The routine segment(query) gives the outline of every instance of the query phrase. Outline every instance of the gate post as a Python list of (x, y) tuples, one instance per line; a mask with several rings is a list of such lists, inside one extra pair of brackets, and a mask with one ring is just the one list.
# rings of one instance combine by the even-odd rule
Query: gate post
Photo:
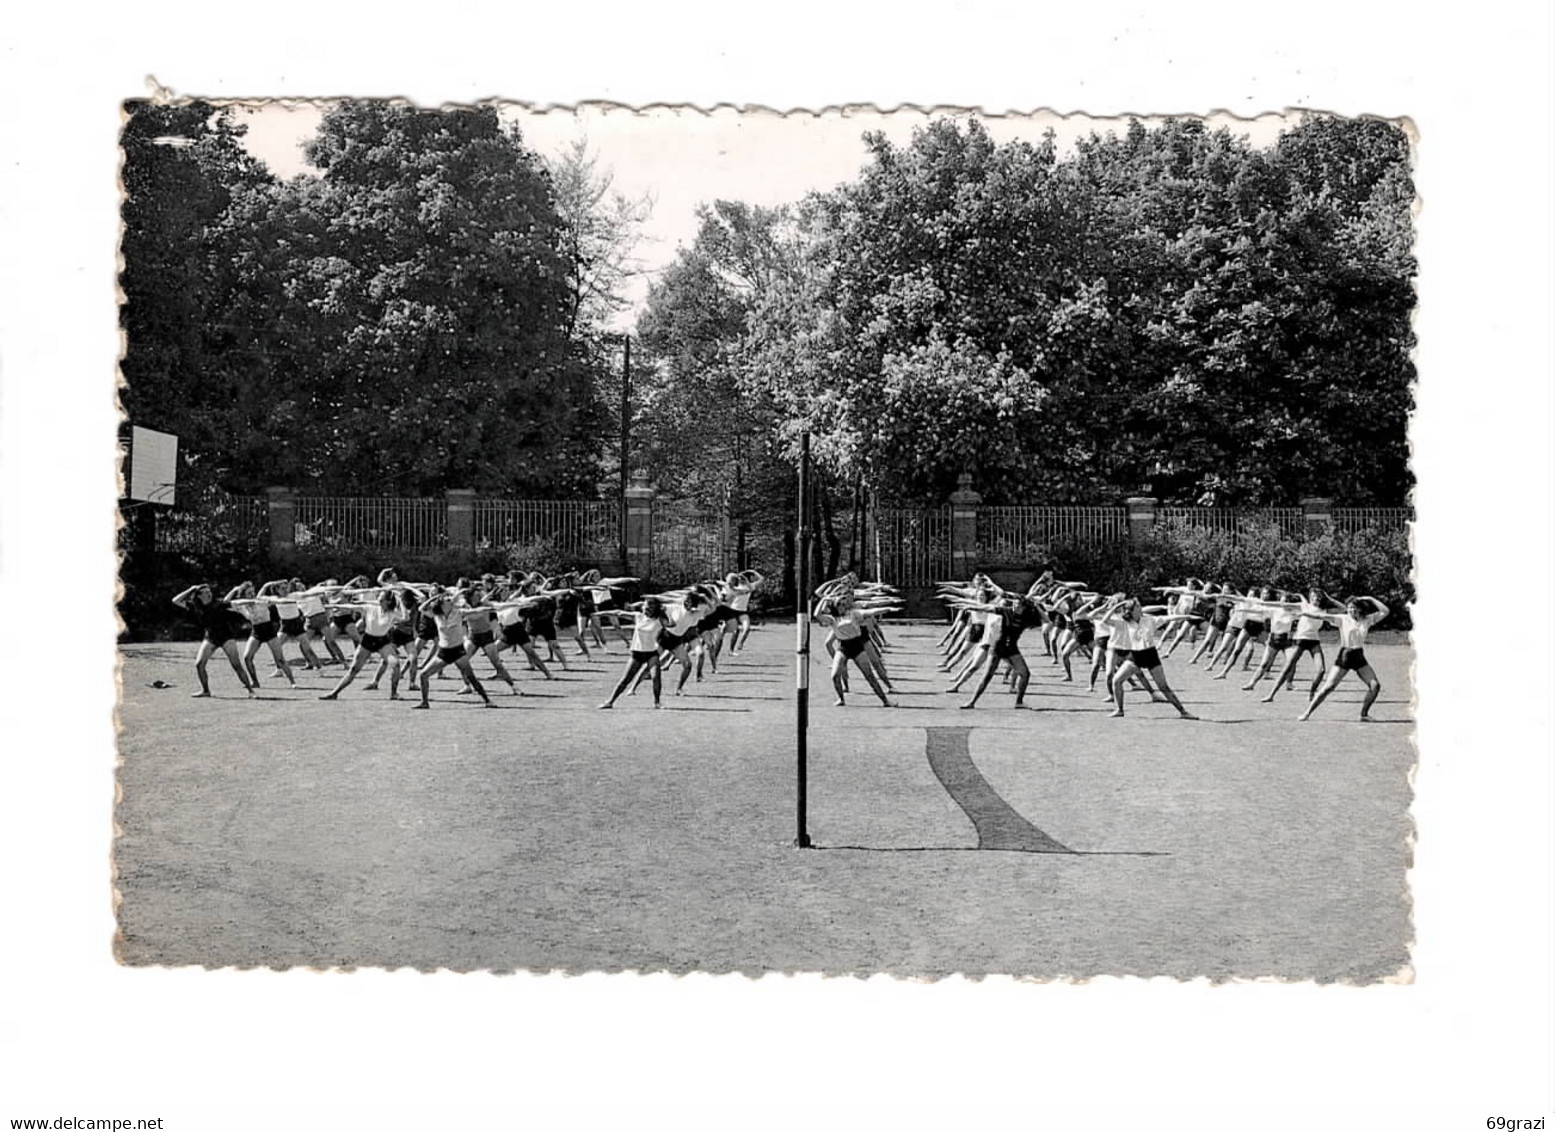
[(296, 531), (295, 526), (295, 498), (290, 488), (272, 486), (265, 489), (267, 505), (269, 532), (269, 548), (272, 556), (292, 552), (295, 548)]
[(475, 546), (473, 512), (473, 505), (476, 494), (473, 489), (449, 489), (445, 492), (447, 513), (447, 539), (450, 549), (473, 550)]
[(1318, 537), (1331, 533), (1332, 527), (1332, 499), (1323, 497), (1309, 497), (1301, 500), (1304, 516), (1304, 530), (1307, 537)]
[(958, 489), (949, 496), (951, 511), (951, 577), (957, 579), (970, 578), (975, 570), (977, 554), (977, 507), (981, 500), (981, 495), (971, 488), (972, 475), (963, 471), (958, 478)]
[(651, 577), (652, 565), (653, 523), (652, 507), (656, 492), (649, 483), (646, 473), (640, 471), (632, 475), (631, 485), (625, 490), (627, 515), (626, 534), (627, 566), (631, 575), (645, 579)]
[(1150, 496), (1134, 496), (1126, 498), (1129, 543), (1137, 544), (1149, 537), (1156, 523), (1157, 498)]

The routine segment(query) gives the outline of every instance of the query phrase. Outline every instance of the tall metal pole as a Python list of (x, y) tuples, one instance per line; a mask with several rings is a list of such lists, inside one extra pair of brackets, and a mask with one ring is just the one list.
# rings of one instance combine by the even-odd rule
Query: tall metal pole
[(631, 340), (629, 336), (623, 336), (623, 354), (620, 413), (619, 526), (619, 545), (620, 571), (623, 576), (630, 574), (628, 547), (627, 491), (629, 482), (629, 432), (630, 424)]
[(797, 831), (794, 847), (807, 848), (812, 845), (807, 829), (807, 742), (810, 653), (810, 600), (809, 555), (811, 538), (809, 488), (810, 438), (806, 431), (801, 439), (798, 491), (799, 517), (799, 541), (796, 613), (796, 677)]

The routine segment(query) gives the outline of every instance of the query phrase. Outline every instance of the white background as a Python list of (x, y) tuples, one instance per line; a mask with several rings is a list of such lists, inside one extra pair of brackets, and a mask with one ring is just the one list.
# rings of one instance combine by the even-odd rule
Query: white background
[[(169, 1129), (424, 1127), (454, 1110), (485, 1110), (476, 1127), (550, 1123), (819, 1127), (872, 1125), (961, 1126), (987, 1110), (1074, 1112), (1057, 1127), (1136, 1127), (1164, 1122), (1132, 1114), (1200, 1111), (1185, 1127), (1483, 1128), (1488, 1117), (1550, 1116), (1552, 1102), (1551, 763), (1551, 18), (1541, 1), (1432, 7), (1404, 3), (1001, 5), (944, 1), (938, 5), (514, 5), (160, 4), (45, 14), (41, 3), (9, 10), (0, 37), (0, 606), (7, 635), (0, 657), (0, 1116), (166, 1116)], [(404, 95), (426, 104), (493, 96), (806, 106), (864, 100), (1114, 112), (1255, 112), (1291, 107), (1412, 116), (1419, 131), (1420, 409), (1413, 431), (1419, 479), (1419, 730), (1416, 983), (1370, 989), (1120, 982), (1084, 986), (726, 978), (473, 976), (123, 970), (111, 962), (112, 616), (117, 102), (144, 92), (148, 73), (180, 92), (212, 95)]]

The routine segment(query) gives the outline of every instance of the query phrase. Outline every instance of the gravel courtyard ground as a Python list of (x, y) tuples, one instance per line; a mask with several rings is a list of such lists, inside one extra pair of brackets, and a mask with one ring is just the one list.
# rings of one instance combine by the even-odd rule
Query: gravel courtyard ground
[(1295, 724), (1305, 692), (1267, 704), (1174, 658), (1167, 673), (1201, 723), (1135, 697), (1124, 720), (1038, 657), (1028, 712), (992, 688), (975, 712), (961, 711), (935, 666), (936, 625), (894, 627), (889, 657), (901, 707), (878, 708), (858, 679), (847, 709), (833, 708), (822, 655), (813, 663), (809, 851), (794, 850), (793, 631), (778, 621), (755, 631), (748, 651), (656, 713), (646, 688), (608, 713), (595, 709), (624, 662), (622, 643), (551, 684), (519, 675), (525, 698), (494, 695), (501, 710), (483, 710), (443, 681), (427, 713), (355, 685), (335, 704), (317, 700), (337, 676), (298, 673), (299, 691), (269, 677), (259, 701), (246, 701), (223, 659), (211, 663), (215, 700), (191, 701), (193, 643), (124, 647), (115, 884), (120, 895), (118, 955), (127, 964), (750, 972), (1199, 976), (1371, 981), (1397, 974), (1408, 962), (1409, 775), (1414, 759), (1409, 647), (1380, 644), (1368, 650), (1385, 688), (1371, 725), (1356, 721), (1361, 686), (1352, 677), (1309, 724)]

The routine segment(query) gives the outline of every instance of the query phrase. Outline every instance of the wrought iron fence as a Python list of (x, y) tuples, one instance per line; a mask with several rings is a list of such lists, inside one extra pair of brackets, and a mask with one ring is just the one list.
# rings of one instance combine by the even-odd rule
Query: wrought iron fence
[(1406, 531), (1414, 518), (1412, 508), (1334, 508), (1331, 513), (1333, 526), (1336, 531), (1352, 535), (1361, 530)]
[(1286, 538), (1300, 538), (1305, 532), (1305, 512), (1300, 508), (1261, 508), (1162, 507), (1156, 511), (1157, 525), (1191, 527), (1221, 531), (1235, 541), (1251, 533), (1274, 527)]
[(657, 585), (680, 585), (724, 574), (734, 568), (734, 552), (723, 517), (696, 505), (677, 501), (655, 500), (653, 504), (651, 560), (649, 574)]
[(265, 544), (269, 532), (267, 503), (264, 498), (230, 495), (215, 488), (172, 508), (156, 512), (155, 547), (158, 552), (203, 555), (215, 551), (259, 551)]
[(437, 551), (447, 546), (447, 507), (445, 498), (340, 497), (298, 496), (295, 500), (295, 543), (299, 549), (344, 549), (365, 548), (419, 552)]
[(875, 563), (877, 577), (888, 584), (899, 586), (929, 585), (952, 577), (952, 521), (950, 507), (932, 508), (880, 508), (875, 513), (874, 545), (867, 548), (869, 560)]
[(477, 548), (486, 549), (544, 542), (555, 553), (583, 562), (613, 562), (618, 558), (621, 538), (619, 505), (615, 502), (580, 500), (538, 501), (487, 497), (475, 499), (473, 506), (473, 537)]
[(1090, 506), (1009, 506), (979, 508), (977, 515), (977, 559), (980, 564), (991, 566), (1027, 566), (1043, 560), (1054, 543), (1096, 544), (1123, 541), (1127, 536), (1126, 510), (1120, 507)]

